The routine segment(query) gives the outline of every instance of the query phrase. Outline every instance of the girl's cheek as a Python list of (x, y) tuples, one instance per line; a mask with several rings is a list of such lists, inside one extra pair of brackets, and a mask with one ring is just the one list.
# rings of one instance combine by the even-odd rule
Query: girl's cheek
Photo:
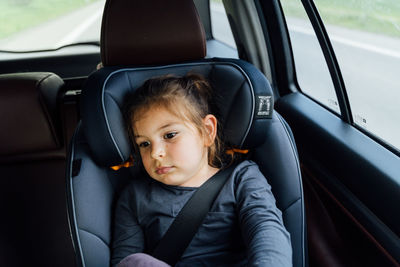
[(178, 147), (173, 147), (175, 148), (171, 149), (171, 153), (178, 159), (185, 160), (192, 157), (196, 150), (196, 148), (191, 144), (184, 144)]
[(145, 169), (150, 175), (151, 171), (151, 167), (148, 165), (150, 165), (148, 159), (146, 159), (142, 157), (142, 162)]
[(147, 164), (149, 159), (148, 157), (149, 157), (148, 153), (147, 153), (144, 151), (140, 151), (140, 155), (143, 163), (145, 165)]

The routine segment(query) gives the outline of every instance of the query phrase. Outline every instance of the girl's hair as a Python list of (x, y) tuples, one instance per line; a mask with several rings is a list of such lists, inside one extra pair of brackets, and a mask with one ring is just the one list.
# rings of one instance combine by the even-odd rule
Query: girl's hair
[[(202, 120), (207, 114), (216, 114), (216, 110), (211, 110), (212, 89), (208, 81), (198, 74), (190, 73), (182, 77), (167, 75), (152, 78), (148, 80), (131, 95), (128, 99), (125, 111), (125, 118), (128, 131), (136, 152), (138, 155), (138, 148), (134, 140), (134, 123), (139, 120), (142, 114), (151, 108), (158, 107), (162, 107), (168, 110), (185, 121), (193, 124), (199, 132), (201, 136), (206, 137), (207, 133)], [(217, 134), (214, 142), (208, 149), (208, 164), (213, 167), (222, 167), (222, 155), (223, 147), (221, 139), (221, 132), (219, 129), (220, 126), (218, 122)]]

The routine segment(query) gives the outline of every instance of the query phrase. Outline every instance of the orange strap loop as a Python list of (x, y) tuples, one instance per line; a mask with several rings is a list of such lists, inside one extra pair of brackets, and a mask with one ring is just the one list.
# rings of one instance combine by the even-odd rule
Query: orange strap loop
[[(133, 158), (131, 155), (128, 160), (125, 162), (119, 165), (111, 166), (111, 170), (112, 169), (115, 171), (117, 171), (122, 168), (127, 168), (132, 167), (134, 163)], [(232, 148), (225, 151), (226, 154), (230, 155), (234, 155), (234, 153), (245, 154), (246, 154), (250, 151), (246, 149), (245, 150), (241, 149)]]
[(246, 149), (245, 150), (241, 149), (231, 148), (233, 149), (229, 149), (224, 152), (229, 155), (234, 155), (234, 153), (245, 154), (246, 154), (250, 151)]
[(132, 167), (134, 163), (133, 157), (131, 155), (128, 160), (125, 162), (119, 165), (111, 166), (111, 170), (112, 168), (115, 172), (116, 171), (124, 167), (127, 168)]

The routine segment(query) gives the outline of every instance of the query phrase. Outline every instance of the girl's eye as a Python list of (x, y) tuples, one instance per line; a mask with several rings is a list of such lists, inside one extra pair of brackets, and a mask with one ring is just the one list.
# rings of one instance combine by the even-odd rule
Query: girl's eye
[(172, 132), (168, 133), (164, 135), (164, 139), (170, 139), (174, 138), (177, 134), (177, 132)]
[(143, 142), (138, 145), (139, 147), (144, 148), (150, 145), (150, 142), (146, 141), (147, 142)]

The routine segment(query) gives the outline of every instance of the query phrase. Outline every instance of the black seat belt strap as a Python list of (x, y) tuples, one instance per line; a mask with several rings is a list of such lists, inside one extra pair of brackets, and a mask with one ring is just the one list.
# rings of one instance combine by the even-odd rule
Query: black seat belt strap
[(219, 192), (233, 171), (236, 165), (231, 165), (231, 166), (221, 171), (220, 171), (208, 180), (200, 187), (197, 190), (183, 207), (169, 228), (152, 253), (153, 256), (173, 266), (178, 262), (181, 256), (193, 238), (208, 212), (211, 208)]

